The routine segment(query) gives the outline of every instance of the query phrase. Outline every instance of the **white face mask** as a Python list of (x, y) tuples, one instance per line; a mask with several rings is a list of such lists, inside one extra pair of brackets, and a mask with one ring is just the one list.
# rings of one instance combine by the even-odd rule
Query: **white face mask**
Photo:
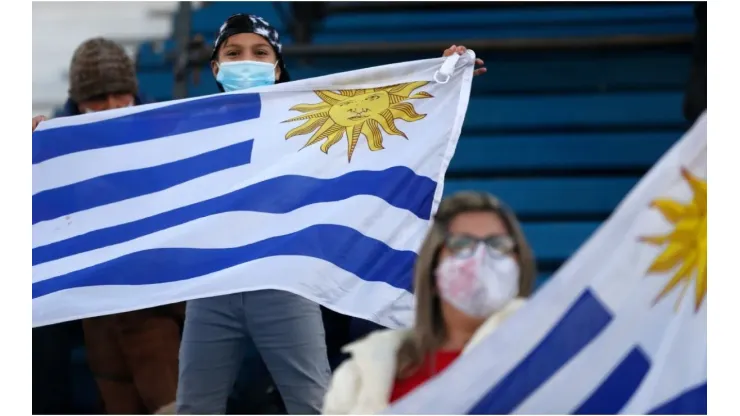
[(439, 265), (436, 271), (436, 281), (440, 297), (462, 312), (470, 316), (480, 318), (486, 318), (505, 307), (507, 303), (516, 297), (519, 291), (519, 280), (520, 270), (518, 264), (511, 256), (499, 253), (491, 254), (493, 250), (480, 243), (471, 256), (462, 258), (454, 256), (447, 257)]

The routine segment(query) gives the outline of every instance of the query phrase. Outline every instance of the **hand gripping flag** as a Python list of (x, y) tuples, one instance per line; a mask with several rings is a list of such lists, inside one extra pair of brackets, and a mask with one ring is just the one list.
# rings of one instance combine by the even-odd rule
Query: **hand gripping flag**
[(625, 198), (610, 218), (540, 291), (531, 301), (499, 329), (438, 377), (401, 400), (386, 412), (393, 414), (707, 414), (707, 201), (706, 118), (705, 114), (695, 125), (651, 170)]
[(445, 172), (455, 149), (468, 104), (475, 56), (471, 51), (466, 55), (404, 63), (236, 92), (57, 119), (42, 124), (33, 135), (33, 326), (140, 309), (192, 299), (263, 289), (280, 289), (299, 294), (337, 311), (393, 327), (409, 325), (412, 315), (411, 275), (416, 253), (441, 196)]

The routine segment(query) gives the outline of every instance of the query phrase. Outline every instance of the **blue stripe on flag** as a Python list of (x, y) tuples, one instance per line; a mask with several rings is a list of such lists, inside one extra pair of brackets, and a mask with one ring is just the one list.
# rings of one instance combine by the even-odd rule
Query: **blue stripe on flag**
[(635, 347), (631, 351), (585, 401), (578, 408), (573, 414), (618, 414), (638, 388), (650, 368), (650, 363), (648, 358), (639, 347)]
[(681, 394), (675, 398), (661, 405), (647, 414), (652, 415), (677, 415), (681, 414), (702, 415), (707, 415), (707, 384), (706, 382)]
[(253, 139), (181, 160), (157, 166), (110, 174), (61, 187), (44, 191), (33, 196), (32, 205), (32, 224), (57, 218), (80, 211), (160, 191), (208, 174), (250, 163), (253, 144)]
[(470, 410), (468, 414), (509, 414), (514, 410), (536, 390), (604, 330), (612, 319), (612, 315), (587, 288), (564, 316), (531, 352), (511, 371), (498, 383)]
[(322, 179), (295, 175), (276, 177), (219, 197), (128, 223), (95, 231), (44, 246), (34, 248), (32, 252), (32, 264), (36, 265), (68, 256), (126, 241), (204, 217), (231, 211), (247, 211), (273, 213), (286, 213), (307, 205), (323, 202), (339, 201), (358, 195), (372, 195), (384, 200), (393, 206), (407, 210), (422, 219), (429, 219), (436, 183), (427, 177), (417, 175), (408, 167), (394, 167), (381, 171), (353, 171), (336, 178)]
[(368, 281), (382, 281), (403, 289), (408, 288), (416, 255), (413, 251), (400, 251), (392, 249), (384, 243), (366, 236), (351, 228), (337, 225), (315, 225), (294, 233), (270, 238), (241, 247), (222, 249), (199, 249), (177, 248), (147, 250), (123, 256), (116, 259), (64, 275), (33, 283), (32, 296), (36, 298), (60, 291), (82, 287), (116, 285), (144, 285), (180, 281), (205, 275), (257, 259), (285, 255), (307, 256), (325, 260)]
[(221, 94), (213, 96), (170, 105), (106, 120), (76, 125), (37, 131), (33, 133), (32, 146), (34, 164), (64, 155), (82, 151), (140, 142), (163, 137), (193, 132), (215, 127), (258, 118), (261, 111), (261, 103), (259, 94)]

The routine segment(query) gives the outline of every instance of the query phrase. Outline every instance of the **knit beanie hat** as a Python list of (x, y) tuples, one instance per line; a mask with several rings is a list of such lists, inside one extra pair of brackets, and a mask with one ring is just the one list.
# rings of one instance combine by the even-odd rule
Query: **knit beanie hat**
[(286, 68), (282, 53), (282, 44), (281, 44), (278, 31), (265, 20), (259, 16), (244, 14), (235, 14), (228, 18), (219, 30), (214, 46), (211, 58), (213, 60), (217, 60), (218, 52), (222, 44), (231, 36), (242, 33), (253, 33), (261, 36), (266, 39), (273, 49), (278, 59), (278, 65), (281, 70), (281, 76), (275, 83), (280, 83), (290, 81), (290, 76)]
[(69, 95), (72, 100), (78, 103), (109, 94), (116, 93), (127, 93), (136, 94), (138, 88), (134, 63), (121, 46), (112, 41), (102, 38), (95, 38), (86, 41), (79, 46), (74, 53), (70, 66), (69, 75)]

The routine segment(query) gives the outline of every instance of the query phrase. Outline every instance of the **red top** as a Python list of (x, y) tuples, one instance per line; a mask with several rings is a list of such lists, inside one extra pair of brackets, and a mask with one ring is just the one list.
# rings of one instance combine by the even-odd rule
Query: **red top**
[[(461, 351), (437, 351), (434, 355), (430, 355), (422, 364), (417, 371), (408, 377), (401, 379), (396, 379), (391, 393), (390, 404), (401, 398), (431, 378), (442, 372), (448, 366), (460, 355)], [(434, 362), (429, 358), (434, 357)]]

